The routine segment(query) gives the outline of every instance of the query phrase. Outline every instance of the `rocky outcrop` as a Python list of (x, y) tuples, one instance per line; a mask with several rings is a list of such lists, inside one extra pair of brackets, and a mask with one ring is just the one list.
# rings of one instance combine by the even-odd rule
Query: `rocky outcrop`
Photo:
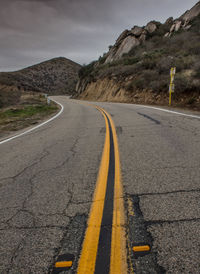
[(146, 41), (146, 40), (148, 33), (153, 33), (157, 28), (157, 24), (153, 21), (148, 23), (145, 27), (134, 26), (131, 30), (126, 30), (120, 34), (120, 35), (116, 41), (115, 45), (111, 48), (107, 55), (105, 62), (105, 63), (109, 63), (115, 61), (119, 59), (125, 54), (129, 52), (130, 52), (130, 50)]
[(136, 37), (142, 36), (141, 35), (143, 32), (143, 28), (141, 27), (135, 26), (131, 29), (131, 33)]
[(149, 22), (145, 27), (145, 30), (147, 30), (147, 32), (152, 33), (157, 29), (157, 25), (153, 22)]
[(140, 41), (134, 36), (129, 36), (125, 38), (120, 45), (115, 54), (115, 60), (116, 60), (122, 57), (123, 54), (127, 53), (134, 47), (138, 46), (140, 43)]
[(179, 19), (183, 21), (188, 23), (193, 19), (200, 14), (200, 0), (193, 8), (185, 12)]
[(173, 21), (173, 17), (169, 17), (165, 22), (164, 24), (167, 25), (172, 25), (174, 20)]
[(86, 78), (84, 79), (79, 79), (79, 80), (76, 85), (76, 92), (77, 94), (81, 94), (86, 88), (89, 82), (90, 81)]
[(175, 20), (172, 24), (170, 28), (169, 32), (168, 32), (163, 36), (166, 37), (170, 37), (174, 32), (178, 32), (181, 29), (187, 30), (192, 26), (187, 24), (181, 20)]
[(130, 31), (126, 29), (127, 30), (123, 31), (116, 41), (116, 43), (117, 45), (121, 43), (130, 33)]
[(190, 29), (192, 25), (190, 24), (193, 19), (197, 16), (200, 15), (200, 0), (193, 8), (185, 12), (182, 16), (177, 19), (173, 21), (171, 17), (166, 21), (166, 23), (171, 24), (171, 28), (170, 28), (169, 32), (168, 32), (163, 36), (166, 37), (170, 37), (173, 33), (178, 31), (182, 29), (184, 30), (188, 30)]
[[(135, 26), (130, 30), (127, 30), (123, 31), (116, 41), (115, 45), (111, 47), (110, 51), (108, 52), (106, 56), (105, 63), (109, 63), (115, 61), (119, 59), (125, 54), (129, 52), (135, 47), (145, 42), (146, 41), (148, 36), (150, 35), (150, 36), (158, 30), (162, 26), (164, 26), (160, 23), (155, 21), (150, 21), (147, 25), (143, 27)], [(190, 21), (200, 14), (200, 0), (192, 9), (188, 11), (176, 20), (173, 20), (173, 17), (169, 17), (164, 24), (165, 28), (169, 30), (164, 35), (165, 39), (166, 38), (170, 37), (174, 32), (177, 32), (182, 29), (185, 30), (189, 30), (191, 26)]]

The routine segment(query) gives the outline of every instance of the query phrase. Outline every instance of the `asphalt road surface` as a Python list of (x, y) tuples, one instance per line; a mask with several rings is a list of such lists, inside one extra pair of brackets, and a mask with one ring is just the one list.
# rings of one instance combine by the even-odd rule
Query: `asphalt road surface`
[[(65, 273), (110, 273), (137, 273), (200, 273), (200, 119), (189, 116), (184, 116), (142, 106), (113, 103), (91, 103), (102, 108), (98, 109), (84, 102), (69, 99), (64, 96), (53, 97), (64, 106), (64, 110), (59, 117), (37, 129), (0, 145), (0, 273), (25, 273), (57, 273), (61, 270)], [(139, 252), (133, 251), (133, 247), (149, 246), (151, 251)], [(118, 155), (119, 148), (122, 178), (120, 180), (120, 169)], [(123, 184), (122, 195), (120, 190)]]

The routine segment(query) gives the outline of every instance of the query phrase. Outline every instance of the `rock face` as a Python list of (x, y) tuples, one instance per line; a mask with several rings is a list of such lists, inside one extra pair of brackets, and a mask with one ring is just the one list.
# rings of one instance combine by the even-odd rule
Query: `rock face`
[(123, 41), (119, 47), (115, 54), (115, 60), (116, 60), (122, 57), (123, 54), (127, 53), (133, 48), (139, 45), (140, 43), (138, 39), (136, 37), (132, 36), (127, 36)]
[(79, 95), (80, 94), (84, 91), (88, 84), (88, 79), (83, 79), (81, 80), (80, 78), (76, 85), (76, 91)]
[(146, 40), (148, 33), (153, 33), (157, 28), (156, 24), (152, 22), (149, 22), (146, 27), (141, 27), (135, 26), (130, 30), (126, 30), (120, 34), (120, 35), (116, 41), (115, 45), (111, 48), (107, 55), (107, 57), (105, 63), (107, 63), (115, 61), (119, 59), (123, 56), (123, 54), (130, 52), (130, 50), (137, 46), (141, 44)]
[(128, 30), (124, 30), (126, 31), (123, 31), (116, 41), (116, 44), (120, 44), (130, 33), (130, 31)]

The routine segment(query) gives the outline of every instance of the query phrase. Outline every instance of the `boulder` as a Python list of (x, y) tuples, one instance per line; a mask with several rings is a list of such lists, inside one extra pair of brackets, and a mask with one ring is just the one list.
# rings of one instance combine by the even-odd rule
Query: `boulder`
[(135, 26), (131, 29), (131, 33), (135, 36), (138, 37), (142, 34), (143, 30), (143, 28), (141, 27)]
[(129, 37), (126, 37), (123, 41), (115, 54), (114, 59), (115, 60), (119, 59), (121, 58), (123, 54), (127, 53), (133, 48), (139, 45), (140, 43), (140, 42), (136, 37), (132, 36), (127, 36)]
[(189, 30), (192, 26), (193, 25), (188, 25), (184, 27), (184, 30)]
[(157, 29), (157, 25), (154, 23), (153, 22), (149, 22), (145, 27), (145, 31), (146, 30), (150, 33), (152, 33)]
[(172, 33), (168, 32), (163, 36), (167, 38), (171, 36), (171, 34)]
[(143, 32), (139, 38), (140, 43), (141, 42), (145, 42), (146, 40), (147, 35), (144, 33)]
[(175, 29), (175, 24), (173, 24), (170, 29), (170, 33), (172, 33)]
[(169, 17), (165, 22), (164, 24), (170, 25), (173, 24), (173, 17)]
[(122, 40), (124, 40), (130, 33), (130, 31), (126, 29), (126, 30), (122, 32), (116, 41), (116, 44), (120, 44), (118, 43), (122, 42)]
[(173, 22), (175, 23), (171, 26), (170, 31), (170, 33), (175, 32), (177, 32), (179, 29), (180, 31), (180, 29), (182, 26), (182, 21), (180, 20), (177, 20)]
[(175, 25), (174, 31), (178, 31), (181, 27), (182, 23), (182, 21), (177, 21), (176, 20)]

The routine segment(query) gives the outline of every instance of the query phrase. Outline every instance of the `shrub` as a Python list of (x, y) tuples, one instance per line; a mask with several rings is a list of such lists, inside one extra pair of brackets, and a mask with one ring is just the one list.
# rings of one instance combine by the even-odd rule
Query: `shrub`
[(171, 67), (173, 66), (174, 62), (174, 57), (170, 56), (166, 56), (165, 58), (165, 56), (161, 58), (156, 65), (156, 66), (158, 70), (159, 74), (166, 73), (168, 73), (169, 72)]
[(179, 93), (183, 93), (189, 91), (190, 91), (195, 87), (192, 84), (192, 83), (191, 79), (182, 75), (178, 74), (177, 74), (175, 78), (175, 92)]
[(104, 63), (106, 59), (106, 56), (105, 53), (103, 57), (100, 56), (98, 62), (99, 60), (99, 64), (104, 64)]
[(160, 75), (158, 79), (156, 80), (151, 81), (149, 84), (149, 88), (153, 90), (155, 92), (167, 92), (169, 88), (169, 77), (165, 75)]
[(124, 87), (126, 91), (131, 91), (135, 88), (134, 81), (131, 82), (130, 82), (126, 85), (124, 86), (126, 87)]
[(199, 55), (200, 55), (200, 42), (198, 42), (191, 44), (191, 46), (189, 48), (189, 50), (190, 54)]
[(140, 59), (139, 57), (127, 57), (125, 58), (124, 58), (122, 63), (124, 64), (122, 65), (132, 65), (137, 63), (141, 60)]
[(159, 76), (158, 72), (155, 70), (145, 70), (144, 72), (143, 70), (143, 75), (145, 79), (145, 80), (147, 83), (154, 80), (158, 80)]
[(199, 27), (200, 21), (200, 15), (199, 15), (196, 17), (195, 18), (192, 22), (192, 26), (191, 29), (194, 33), (198, 33), (199, 35), (200, 31)]
[(200, 68), (196, 70), (194, 74), (194, 77), (200, 79)]
[(146, 69), (154, 69), (155, 68), (157, 63), (156, 59), (150, 58), (144, 58), (142, 62), (141, 63), (141, 68)]
[(192, 97), (188, 99), (187, 104), (191, 105), (195, 103), (196, 101), (197, 100), (193, 97)]
[(94, 61), (87, 65), (84, 65), (79, 71), (79, 77), (82, 78), (86, 77), (90, 75), (94, 68), (94, 66), (96, 62)]
[(141, 90), (147, 88), (145, 78), (142, 76), (139, 77), (139, 78), (134, 81), (134, 83), (133, 83), (136, 89), (140, 89)]

